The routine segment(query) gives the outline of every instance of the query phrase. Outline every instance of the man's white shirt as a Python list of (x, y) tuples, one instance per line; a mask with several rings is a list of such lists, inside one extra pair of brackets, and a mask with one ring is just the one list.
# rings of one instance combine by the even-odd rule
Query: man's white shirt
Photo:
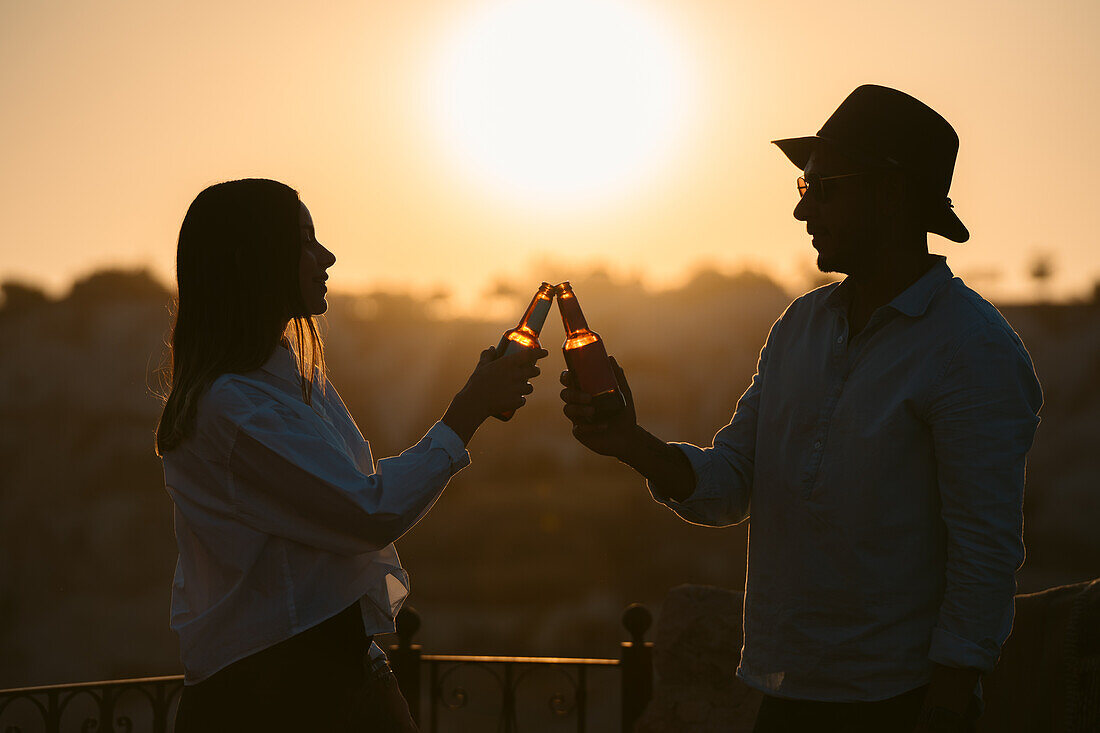
[(718, 432), (709, 448), (677, 443), (691, 462), (697, 481), (693, 495), (678, 503), (650, 484), (654, 497), (690, 522), (718, 526), (751, 521), (744, 616), (744, 647), (738, 674), (747, 684), (775, 696), (812, 700), (871, 701), (897, 696), (928, 682), (932, 663), (990, 671), (1012, 626), (1016, 571), (1023, 562), (1022, 513), (1025, 457), (1034, 437), (1042, 398), (1031, 360), (1020, 340), (996, 309), (957, 279), (941, 256), (922, 278), (873, 314), (864, 328), (852, 338), (847, 319), (849, 283), (827, 285), (796, 300), (772, 327), (750, 387), (740, 399), (730, 424)]

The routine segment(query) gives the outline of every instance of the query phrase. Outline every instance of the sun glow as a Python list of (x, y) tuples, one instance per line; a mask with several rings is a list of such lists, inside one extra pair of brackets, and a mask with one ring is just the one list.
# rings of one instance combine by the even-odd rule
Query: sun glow
[(515, 202), (542, 207), (587, 206), (624, 194), (648, 181), (670, 160), (684, 134), (694, 98), (693, 79), (684, 54), (666, 28), (640, 5), (615, 0), (499, 0), (483, 7), (463, 23), (442, 49), (432, 73), (430, 104), (443, 147), (462, 172)]

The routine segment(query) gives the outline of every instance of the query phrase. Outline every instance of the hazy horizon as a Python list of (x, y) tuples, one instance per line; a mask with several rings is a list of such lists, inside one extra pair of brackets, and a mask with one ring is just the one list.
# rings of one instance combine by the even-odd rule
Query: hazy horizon
[[(0, 485), (0, 533), (6, 538), (7, 562), (0, 567), (0, 687), (167, 674), (179, 670), (178, 643), (168, 626), (172, 572), (177, 556), (161, 462), (153, 451), (169, 314), (164, 286), (139, 273), (103, 273), (79, 283), (65, 299), (48, 303), (25, 290), (0, 303), (0, 340), (18, 345), (0, 353), (0, 379), (8, 388), (0, 405), (0, 458), (6, 469)], [(742, 589), (748, 524), (722, 529), (690, 525), (652, 500), (640, 476), (616, 461), (592, 454), (574, 440), (559, 397), (558, 372), (564, 367), (562, 319), (552, 313), (540, 337), (549, 354), (527, 403), (511, 422), (488, 421), (470, 444), (471, 466), (456, 476), (431, 513), (397, 543), (424, 625), (416, 640), (433, 653), (581, 656), (615, 655), (622, 632), (618, 619), (627, 603), (642, 601), (656, 614), (668, 589), (687, 582)], [(689, 287), (642, 293), (635, 282), (579, 272), (574, 282), (588, 318), (624, 368), (645, 427), (662, 438), (708, 446), (752, 378), (762, 342), (790, 296), (766, 279), (704, 271)], [(1033, 357), (1044, 392), (1043, 420), (1029, 459), (1024, 509), (1027, 560), (1018, 578), (1021, 593), (1095, 577), (1100, 557), (1093, 519), (1100, 504), (1095, 488), (1099, 457), (1093, 446), (1100, 399), (1093, 376), (1100, 361), (1100, 307), (1012, 307), (1003, 311)], [(332, 297), (323, 332), (331, 378), (376, 458), (395, 455), (415, 443), (443, 412), (484, 349), (516, 320), (529, 291), (500, 297), (499, 320), (430, 318), (432, 302), (400, 297)]]

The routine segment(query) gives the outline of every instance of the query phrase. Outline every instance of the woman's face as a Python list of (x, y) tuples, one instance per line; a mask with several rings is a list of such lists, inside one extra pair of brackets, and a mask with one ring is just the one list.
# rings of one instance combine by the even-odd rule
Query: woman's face
[(299, 283), (303, 303), (309, 315), (321, 315), (327, 310), (328, 305), (325, 299), (327, 288), (325, 282), (328, 278), (326, 270), (336, 262), (335, 256), (317, 241), (316, 235), (311, 215), (304, 203), (300, 203), (299, 214), (301, 251), (299, 269)]

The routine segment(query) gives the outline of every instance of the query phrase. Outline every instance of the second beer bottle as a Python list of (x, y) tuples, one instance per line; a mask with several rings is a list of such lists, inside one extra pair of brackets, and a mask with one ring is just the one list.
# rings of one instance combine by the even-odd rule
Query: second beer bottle
[[(539, 337), (553, 302), (555, 287), (543, 281), (516, 327), (504, 333), (497, 348), (497, 358), (513, 353), (522, 348), (540, 349)], [(493, 416), (503, 421), (510, 420), (516, 411), (512, 410)]]
[(625, 400), (615, 377), (604, 343), (598, 334), (590, 330), (569, 281), (557, 285), (558, 306), (566, 332), (566, 339), (563, 345), (563, 353), (567, 367), (576, 379), (580, 390), (591, 395), (595, 413), (590, 421), (597, 422), (616, 413), (625, 407)]

